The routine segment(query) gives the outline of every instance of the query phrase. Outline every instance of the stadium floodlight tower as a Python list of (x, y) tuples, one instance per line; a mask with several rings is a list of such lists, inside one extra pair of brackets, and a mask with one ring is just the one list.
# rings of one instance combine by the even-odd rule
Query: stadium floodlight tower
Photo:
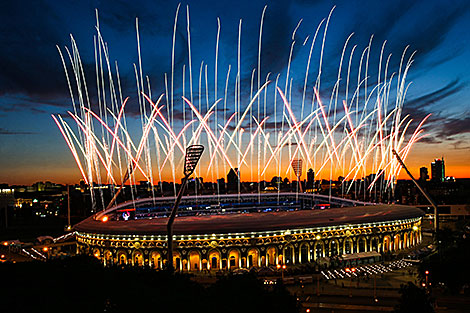
[(302, 175), (302, 159), (294, 159), (292, 162), (292, 167), (296, 177), (297, 177), (298, 185), (301, 193), (303, 192), (301, 183), (300, 178)]
[(413, 176), (408, 169), (399, 155), (395, 149), (392, 149), (392, 151), (395, 156), (400, 164), (405, 170), (408, 175), (414, 183), (418, 189), (424, 196), (428, 201), (430, 203), (434, 210), (434, 230), (435, 234), (436, 242), (439, 248), (439, 242), (437, 239), (437, 234), (439, 230), (439, 217), (438, 208), (436, 204), (426, 191), (421, 187)]
[(184, 176), (182, 180), (181, 186), (177, 196), (176, 200), (167, 224), (167, 233), (168, 238), (167, 247), (167, 267), (169, 271), (173, 271), (173, 223), (176, 216), (177, 210), (186, 187), (188, 179), (195, 169), (199, 161), (204, 150), (204, 146), (200, 145), (191, 145), (186, 148), (184, 168)]

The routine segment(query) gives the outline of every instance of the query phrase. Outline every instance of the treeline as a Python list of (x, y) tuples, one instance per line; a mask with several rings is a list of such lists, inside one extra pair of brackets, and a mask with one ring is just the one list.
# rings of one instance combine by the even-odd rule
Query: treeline
[(93, 258), (81, 256), (61, 260), (52, 260), (46, 263), (35, 262), (0, 264), (1, 283), (0, 290), (0, 312), (6, 312), (133, 312), (211, 312), (281, 312), (285, 313), (298, 312), (296, 300), (281, 284), (267, 290), (263, 283), (250, 274), (221, 277), (215, 283), (205, 287), (195, 282), (187, 275), (173, 275), (167, 272), (133, 267), (123, 268), (115, 267), (105, 268)]

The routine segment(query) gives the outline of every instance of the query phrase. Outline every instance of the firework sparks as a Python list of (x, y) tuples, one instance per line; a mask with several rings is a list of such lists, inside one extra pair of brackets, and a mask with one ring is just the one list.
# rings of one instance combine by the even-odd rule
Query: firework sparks
[[(248, 99), (244, 99), (240, 79), (242, 22), (238, 23), (237, 70), (232, 91), (229, 65), (224, 84), (218, 84), (218, 60), (221, 20), (217, 19), (216, 55), (214, 67), (214, 101), (209, 103), (208, 68), (203, 60), (200, 67), (198, 88), (192, 72), (189, 7), (186, 11), (186, 21), (189, 80), (186, 75), (186, 65), (183, 66), (181, 103), (176, 95), (179, 89), (174, 83), (177, 70), (175, 66), (175, 35), (177, 31), (180, 5), (175, 14), (170, 75), (165, 75), (165, 90), (156, 101), (152, 101), (150, 79), (144, 74), (140, 54), (140, 38), (136, 19), (138, 65), (134, 65), (143, 132), (133, 141), (125, 108), (131, 98), (123, 97), (118, 67), (112, 69), (107, 45), (100, 32), (98, 20), (96, 25), (97, 33), (95, 40), (96, 82), (98, 90), (98, 107), (92, 107), (79, 51), (73, 37), (71, 48), (65, 47), (70, 63), (69, 67), (60, 48), (59, 52), (64, 68), (74, 110), (69, 112), (77, 126), (76, 130), (58, 115), (52, 117), (70, 150), (86, 184), (103, 184), (103, 177), (115, 184), (124, 183), (129, 177), (132, 184), (141, 176), (153, 184), (156, 175), (159, 181), (170, 176), (176, 182), (176, 170), (183, 162), (186, 144), (207, 144), (209, 152), (199, 164), (196, 174), (225, 175), (219, 171), (237, 166), (243, 174), (245, 167), (253, 180), (261, 181), (269, 173), (287, 173), (293, 161), (302, 158), (304, 166), (312, 168), (318, 177), (331, 178), (341, 172), (344, 180), (353, 181), (373, 172), (378, 173), (367, 188), (371, 189), (382, 176), (392, 188), (401, 168), (393, 156), (393, 149), (405, 160), (415, 143), (423, 137), (423, 126), (428, 116), (418, 123), (414, 131), (410, 132), (411, 118), (401, 116), (408, 86), (406, 77), (412, 63), (413, 53), (405, 63), (407, 47), (402, 55), (398, 72), (389, 72), (390, 55), (384, 59), (385, 41), (382, 45), (378, 67), (377, 85), (370, 88), (369, 57), (372, 41), (363, 49), (358, 66), (357, 86), (353, 86), (352, 74), (353, 58), (357, 45), (351, 49), (348, 62), (346, 51), (351, 35), (347, 38), (342, 51), (337, 78), (330, 92), (320, 89), (325, 39), (334, 7), (327, 18), (320, 22), (314, 34), (308, 35), (301, 46), (309, 49), (305, 67), (305, 76), (297, 89), (292, 76), (292, 62), (301, 62), (294, 58), (295, 35), (302, 26), (301, 19), (294, 28), (286, 72), (276, 73), (275, 84), (269, 80), (271, 72), (266, 74), (264, 85), (261, 80), (261, 47), (263, 24), (266, 8), (262, 12), (259, 39), (257, 68), (251, 69), (251, 85)], [(309, 82), (315, 48), (319, 50), (318, 71), (313, 84)], [(182, 103), (182, 122), (175, 118), (175, 108)], [(343, 63), (347, 64), (347, 78), (341, 76)], [(300, 97), (292, 96), (292, 89), (301, 90)], [(397, 87), (395, 98), (390, 98), (393, 85)], [(218, 107), (223, 102), (223, 117), (219, 115)], [(324, 29), (320, 47), (315, 45)], [(285, 78), (284, 91), (277, 85)], [(189, 98), (185, 93), (189, 81)], [(307, 101), (311, 95), (310, 112)], [(336, 106), (339, 99), (344, 106)], [(170, 76), (170, 89), (166, 79)], [(206, 110), (201, 106), (206, 101)], [(277, 96), (282, 100), (278, 105)]]

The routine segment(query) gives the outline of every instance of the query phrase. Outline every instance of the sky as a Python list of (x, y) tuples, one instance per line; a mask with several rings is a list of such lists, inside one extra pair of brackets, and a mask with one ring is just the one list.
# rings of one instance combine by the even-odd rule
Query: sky
[[(470, 177), (470, 48), (470, 3), (465, 1), (283, 1), (190, 1), (181, 3), (178, 27), (175, 38), (175, 67), (180, 73), (187, 62), (186, 8), (189, 6), (193, 71), (198, 72), (202, 60), (209, 66), (208, 84), (215, 85), (213, 76), (218, 17), (220, 21), (220, 39), (218, 61), (219, 74), (218, 84), (223, 87), (228, 66), (236, 69), (239, 22), (242, 18), (241, 80), (246, 94), (253, 68), (257, 68), (260, 19), (265, 5), (267, 5), (263, 27), (260, 75), (264, 79), (268, 73), (289, 73), (293, 82), (302, 85), (305, 73), (305, 61), (310, 42), (319, 24), (333, 10), (324, 47), (321, 93), (334, 85), (344, 44), (350, 35), (346, 56), (357, 45), (353, 68), (373, 34), (370, 56), (370, 76), (376, 77), (381, 49), (385, 40), (384, 56), (390, 55), (390, 72), (397, 71), (403, 51), (409, 45), (407, 57), (416, 50), (407, 78), (408, 86), (403, 112), (415, 121), (421, 121), (428, 113), (432, 114), (424, 126), (427, 136), (414, 145), (406, 161), (413, 174), (419, 177), (419, 166), (429, 166), (434, 158), (445, 157), (447, 176)], [(62, 183), (76, 183), (80, 178), (80, 173), (73, 158), (50, 114), (66, 116), (72, 105), (63, 66), (56, 45), (66, 54), (65, 46), (71, 47), (71, 34), (77, 44), (86, 73), (91, 99), (97, 98), (93, 37), (96, 33), (96, 8), (99, 15), (100, 31), (107, 44), (112, 62), (118, 62), (123, 94), (130, 97), (126, 110), (130, 124), (139, 125), (139, 108), (133, 64), (139, 64), (136, 35), (136, 16), (139, 20), (142, 66), (152, 82), (152, 93), (157, 94), (165, 93), (164, 74), (171, 73), (172, 30), (178, 1), (40, 1), (5, 1), (1, 3), (0, 50), (0, 182), (11, 184), (28, 184), (46, 180)], [(294, 90), (292, 98), (295, 103), (299, 102), (301, 90)], [(290, 69), (288, 63), (293, 39), (297, 42), (292, 51)], [(178, 86), (174, 92), (180, 96), (183, 91)], [(313, 58), (319, 56), (319, 49), (314, 49)], [(400, 177), (407, 178), (402, 170)]]

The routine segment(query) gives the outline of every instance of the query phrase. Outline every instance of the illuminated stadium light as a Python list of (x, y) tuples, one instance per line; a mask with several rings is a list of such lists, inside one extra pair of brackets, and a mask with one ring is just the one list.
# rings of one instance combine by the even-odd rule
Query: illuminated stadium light
[(169, 271), (173, 271), (173, 223), (176, 216), (177, 210), (180, 202), (185, 190), (189, 176), (193, 173), (199, 161), (204, 150), (204, 146), (200, 145), (192, 145), (187, 147), (186, 151), (184, 169), (184, 177), (174, 205), (170, 216), (168, 220), (167, 226), (167, 230), (168, 244), (167, 243), (168, 250), (167, 257), (168, 263), (167, 263)]
[(184, 169), (184, 175), (188, 177), (193, 173), (199, 161), (204, 150), (204, 146), (200, 145), (190, 145), (186, 150), (185, 162)]
[(299, 177), (302, 175), (302, 160), (300, 159), (294, 159), (292, 162), (292, 167), (296, 176)]
[(296, 177), (297, 177), (298, 184), (299, 186), (300, 192), (302, 192), (302, 185), (300, 179), (300, 178), (302, 175), (302, 159), (294, 159), (292, 162), (292, 167)]

